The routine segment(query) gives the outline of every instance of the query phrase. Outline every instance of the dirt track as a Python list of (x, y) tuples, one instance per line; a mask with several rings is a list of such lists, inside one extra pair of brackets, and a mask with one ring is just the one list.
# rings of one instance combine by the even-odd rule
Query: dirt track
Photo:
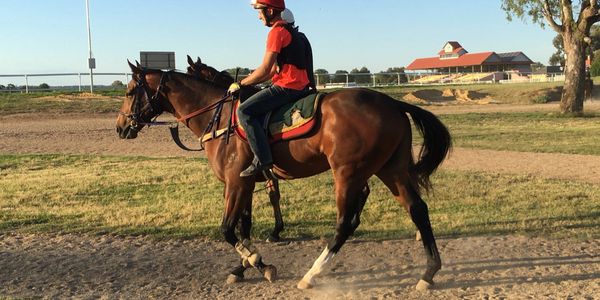
[[(177, 240), (157, 241), (145, 237), (120, 238), (105, 236), (96, 237), (73, 235), (31, 235), (11, 234), (0, 236), (0, 297), (97, 298), (256, 298), (358, 298), (417, 298), (518, 299), (560, 298), (591, 299), (600, 298), (600, 241), (566, 241), (510, 236), (439, 239), (438, 244), (445, 265), (436, 278), (437, 286), (432, 292), (415, 292), (414, 287), (424, 266), (421, 244), (410, 239), (379, 242), (351, 241), (328, 267), (317, 288), (310, 291), (297, 291), (294, 286), (324, 247), (323, 241), (295, 241), (273, 245), (258, 244), (268, 263), (274, 263), (280, 270), (280, 280), (270, 284), (261, 279), (256, 271), (247, 271), (247, 282), (228, 286), (224, 282), (227, 272), (236, 262), (236, 254), (225, 243), (196, 240), (186, 241)], [(165, 156), (194, 156), (178, 149), (171, 141), (166, 128), (152, 128), (133, 141), (119, 141), (113, 128), (114, 115), (84, 116), (80, 115), (58, 116), (19, 115), (0, 117), (0, 153), (94, 153), (99, 154)], [(600, 158), (595, 156), (528, 153), (456, 149), (444, 168), (511, 173), (528, 173), (550, 178), (566, 178), (599, 184)], [(487, 110), (557, 109), (548, 105), (523, 107), (495, 106), (430, 107), (432, 111), (445, 113)], [(564, 171), (566, 167), (577, 167), (577, 172)], [(188, 135), (186, 143), (193, 146), (194, 139)], [(567, 160), (565, 166), (556, 164)]]

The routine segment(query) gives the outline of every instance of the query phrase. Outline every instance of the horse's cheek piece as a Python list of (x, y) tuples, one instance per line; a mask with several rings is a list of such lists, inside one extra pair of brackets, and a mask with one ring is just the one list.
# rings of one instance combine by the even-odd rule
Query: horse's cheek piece
[(236, 251), (239, 253), (242, 259), (242, 264), (246, 267), (253, 266), (251, 267), (256, 267), (261, 260), (261, 256), (256, 248), (251, 244), (250, 240), (246, 239), (242, 241), (238, 241), (235, 246)]

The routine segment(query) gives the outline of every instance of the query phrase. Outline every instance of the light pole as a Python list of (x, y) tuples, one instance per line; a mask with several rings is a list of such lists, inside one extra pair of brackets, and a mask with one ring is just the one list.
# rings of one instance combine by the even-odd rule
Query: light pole
[(89, 55), (88, 64), (90, 71), (90, 93), (93, 93), (93, 70), (96, 66), (95, 65), (95, 60), (93, 57), (92, 51), (91, 34), (90, 19), (89, 0), (86, 0), (86, 13), (87, 21), (88, 39), (88, 43)]

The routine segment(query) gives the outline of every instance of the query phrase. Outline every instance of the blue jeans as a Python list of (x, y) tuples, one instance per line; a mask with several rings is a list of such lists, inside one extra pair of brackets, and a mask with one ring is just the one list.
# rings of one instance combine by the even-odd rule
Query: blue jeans
[(250, 147), (255, 156), (254, 160), (263, 165), (273, 164), (273, 160), (267, 135), (262, 125), (262, 117), (267, 113), (290, 102), (295, 101), (308, 94), (308, 87), (303, 90), (293, 90), (273, 85), (260, 91), (249, 98), (239, 105), (237, 112), (239, 120), (245, 130)]

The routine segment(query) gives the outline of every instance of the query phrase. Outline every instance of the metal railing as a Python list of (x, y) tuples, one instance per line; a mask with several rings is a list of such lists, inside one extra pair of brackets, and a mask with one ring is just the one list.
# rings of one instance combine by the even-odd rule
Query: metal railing
[[(549, 82), (564, 81), (564, 74), (560, 73), (544, 74), (539, 74), (512, 72), (466, 73), (443, 73), (395, 72), (393, 73), (348, 73), (326, 74), (315, 74), (315, 79), (319, 88), (370, 87), (422, 85), (443, 85), (497, 83)], [(0, 92), (25, 92), (46, 90), (75, 89), (82, 91), (89, 86), (89, 73), (83, 72), (79, 73), (20, 74), (0, 75), (0, 85), (5, 86)], [(104, 88), (110, 88), (113, 82), (120, 81), (125, 85), (129, 82), (132, 73), (125, 73), (115, 72), (111, 73), (94, 73), (96, 83), (93, 87)], [(5, 78), (13, 78), (20, 82), (11, 82), (12, 88), (8, 88)], [(38, 88), (41, 83), (47, 83), (52, 88), (48, 89)], [(238, 79), (244, 78), (241, 74)]]
[[(0, 92), (23, 92), (28, 93), (34, 90), (45, 90), (38, 87), (44, 83), (52, 87), (51, 90), (60, 89), (71, 89), (75, 87), (81, 92), (85, 87), (89, 87), (89, 77), (90, 73), (80, 72), (82, 73), (58, 73), (36, 74), (16, 74), (0, 75), (0, 84), (4, 85), (5, 89), (0, 89)], [(94, 73), (94, 78), (99, 79), (94, 86), (110, 86), (111, 83), (119, 79), (125, 86), (131, 77), (132, 73)], [(9, 83), (3, 84), (3, 78), (14, 78), (17, 80)], [(39, 78), (50, 78), (51, 81), (45, 81), (41, 82)], [(12, 84), (16, 88), (6, 88)], [(37, 81), (34, 85), (31, 83)], [(55, 84), (51, 84), (53, 80)]]

